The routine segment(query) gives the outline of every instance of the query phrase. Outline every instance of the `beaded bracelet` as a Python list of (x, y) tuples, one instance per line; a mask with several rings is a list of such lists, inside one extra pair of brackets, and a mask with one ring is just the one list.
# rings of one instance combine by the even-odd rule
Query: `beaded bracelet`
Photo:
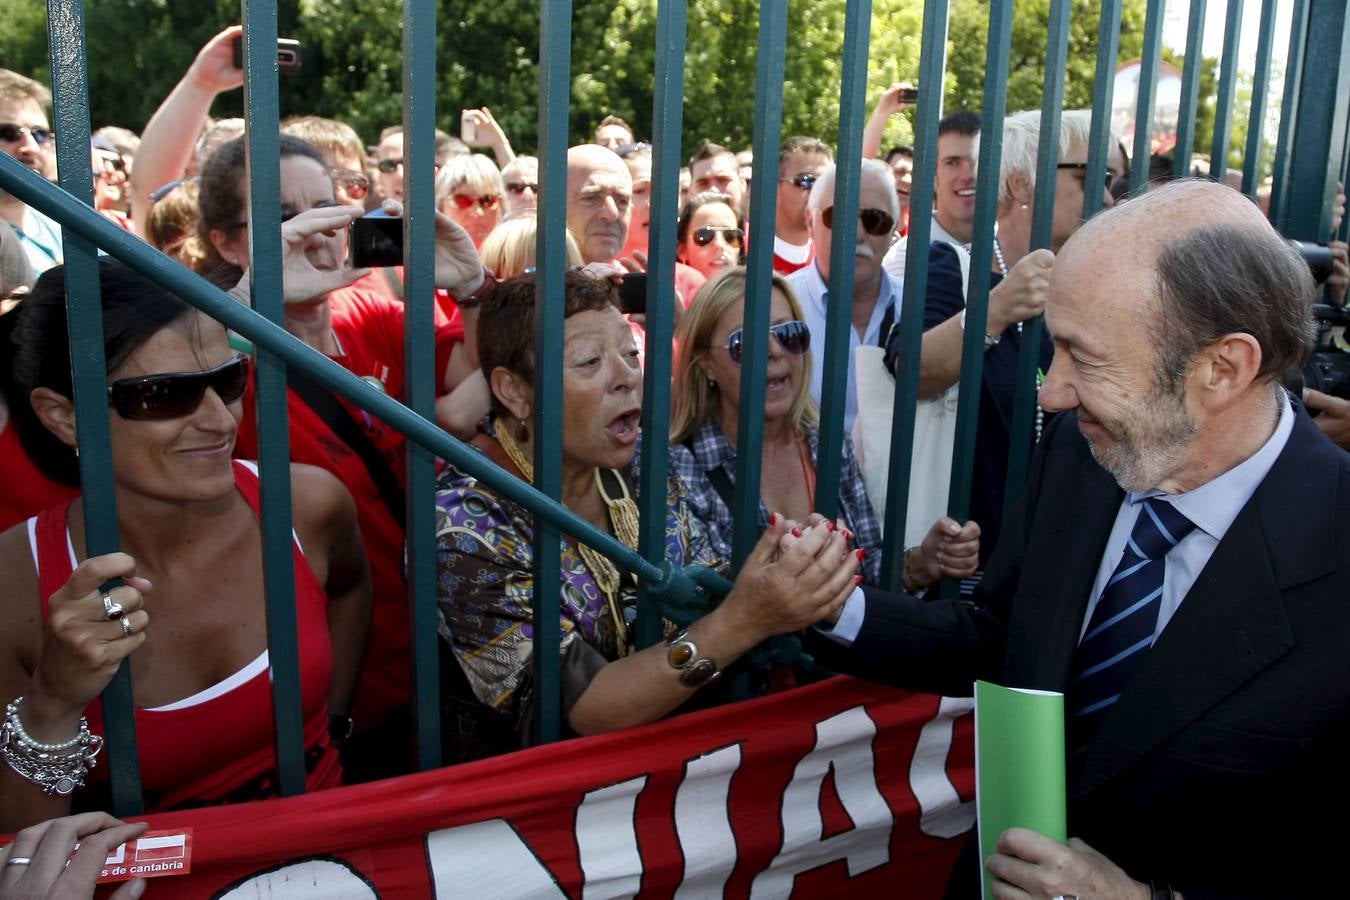
[(86, 774), (96, 763), (96, 758), (103, 745), (103, 738), (89, 732), (87, 719), (81, 716), (78, 733), (69, 740), (54, 744), (38, 741), (28, 734), (19, 715), (19, 706), (24, 697), (19, 697), (7, 705), (4, 723), (0, 725), (0, 756), (20, 776), (42, 788), (44, 793), (66, 795), (83, 786)]

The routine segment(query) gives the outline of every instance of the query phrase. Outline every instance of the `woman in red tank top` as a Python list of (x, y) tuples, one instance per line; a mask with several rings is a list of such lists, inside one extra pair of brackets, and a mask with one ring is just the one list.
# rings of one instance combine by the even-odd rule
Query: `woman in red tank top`
[[(70, 813), (71, 805), (96, 807), (106, 767), (93, 765), (103, 725), (99, 695), (124, 659), (130, 662), (143, 784), (149, 811), (249, 799), (275, 794), (273, 733), (255, 470), (231, 459), (247, 375), (246, 359), (232, 355), (224, 328), (117, 261), (99, 260), (109, 391), (113, 486), (121, 552), (85, 559), (85, 510), (80, 497), (0, 534), (0, 573), (7, 585), (0, 604), (0, 703), (8, 704), (0, 737), (0, 832)], [(310, 466), (291, 468), (296, 608), (308, 784), (311, 789), (338, 785), (342, 774), (328, 730), (330, 712), (346, 714), (369, 618), (370, 580), (351, 497), (333, 477)], [(62, 268), (47, 272), (26, 302), (18, 327), (16, 374), (45, 430), (23, 436), (27, 450), (49, 477), (68, 484), (78, 479)], [(104, 594), (98, 586), (117, 576), (124, 584)]]

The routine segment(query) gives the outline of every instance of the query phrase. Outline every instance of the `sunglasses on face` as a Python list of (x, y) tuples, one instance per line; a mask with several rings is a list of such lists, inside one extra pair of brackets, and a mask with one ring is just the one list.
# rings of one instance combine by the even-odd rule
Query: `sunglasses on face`
[(633, 142), (620, 145), (614, 148), (614, 152), (621, 157), (626, 157), (636, 152), (649, 151), (653, 148), (649, 142)]
[(338, 169), (331, 169), (330, 174), (335, 189), (341, 189), (350, 199), (359, 200), (365, 197), (370, 187), (370, 181), (364, 174), (350, 170)]
[(496, 207), (500, 199), (500, 195), (492, 195), (474, 196), (458, 194), (453, 194), (452, 198), (456, 206), (462, 210), (468, 210), (476, 203), (481, 209), (486, 210), (491, 209)]
[(700, 247), (708, 246), (714, 239), (718, 237), (731, 248), (739, 250), (742, 246), (744, 238), (744, 230), (738, 227), (724, 228), (703, 227), (693, 230), (692, 237), (695, 244)]
[[(810, 346), (810, 329), (804, 321), (794, 320), (770, 326), (770, 333), (784, 351), (798, 357), (805, 355)], [(738, 329), (729, 335), (726, 347), (727, 352), (732, 362), (739, 366), (741, 364), (744, 351), (744, 329)]]
[[(859, 219), (866, 233), (875, 236), (883, 236), (891, 233), (894, 229), (895, 221), (887, 211), (874, 208), (860, 208), (859, 213)], [(822, 211), (822, 222), (827, 229), (832, 229), (834, 207), (832, 206)]]
[(12, 143), (20, 142), (25, 135), (31, 136), (35, 143), (40, 146), (44, 145), (55, 138), (55, 132), (45, 128), (33, 128), (13, 123), (0, 123), (0, 141)]
[(248, 383), (248, 358), (237, 356), (221, 365), (201, 372), (157, 374), (117, 380), (108, 386), (109, 403), (123, 418), (133, 420), (168, 420), (190, 415), (198, 409), (208, 387), (212, 389), (223, 403), (230, 404), (240, 399)]
[[(1087, 163), (1059, 163), (1056, 169), (1067, 170), (1073, 170), (1081, 173), (1085, 186), (1086, 184), (1088, 165)], [(1108, 191), (1111, 184), (1117, 176), (1108, 167), (1104, 173), (1104, 186)]]
[(538, 186), (537, 182), (509, 182), (505, 184), (507, 190), (516, 195), (522, 194), (527, 190), (538, 193)]
[(788, 178), (780, 178), (780, 181), (788, 182), (801, 189), (806, 190), (810, 190), (818, 180), (819, 176), (815, 174), (802, 172)]

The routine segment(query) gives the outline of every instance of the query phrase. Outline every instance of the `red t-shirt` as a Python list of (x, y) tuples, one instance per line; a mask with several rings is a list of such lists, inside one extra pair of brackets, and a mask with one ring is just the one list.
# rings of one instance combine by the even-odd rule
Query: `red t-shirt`
[(0, 484), (0, 532), (46, 509), (63, 504), (79, 495), (79, 490), (50, 480), (35, 465), (23, 449), (18, 437), (16, 428), (10, 423), (0, 433), (0, 468), (6, 473)]

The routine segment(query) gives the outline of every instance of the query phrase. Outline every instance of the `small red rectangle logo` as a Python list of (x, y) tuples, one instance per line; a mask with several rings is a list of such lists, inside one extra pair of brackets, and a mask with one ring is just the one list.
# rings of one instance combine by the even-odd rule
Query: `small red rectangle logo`
[(138, 838), (118, 847), (106, 858), (98, 883), (106, 883), (125, 881), (134, 878), (149, 878), (190, 873), (192, 841), (192, 827), (178, 829), (149, 831)]

